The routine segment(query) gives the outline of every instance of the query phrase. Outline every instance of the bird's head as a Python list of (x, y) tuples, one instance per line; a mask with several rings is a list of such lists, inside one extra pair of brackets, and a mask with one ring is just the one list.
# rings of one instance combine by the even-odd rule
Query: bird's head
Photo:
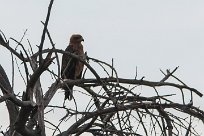
[(85, 40), (83, 38), (80, 34), (73, 34), (70, 39), (70, 43), (76, 43), (74, 44), (79, 43), (80, 43)]

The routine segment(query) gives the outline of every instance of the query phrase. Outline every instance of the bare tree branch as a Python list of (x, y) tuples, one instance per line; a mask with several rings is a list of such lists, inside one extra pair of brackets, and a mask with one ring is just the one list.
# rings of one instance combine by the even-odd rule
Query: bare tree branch
[(42, 55), (42, 51), (45, 38), (45, 36), (48, 24), (51, 12), (52, 7), (54, 0), (51, 0), (49, 5), (46, 19), (43, 31), (40, 44), (39, 47), (39, 54), (40, 52), (39, 56), (39, 60), (40, 64), (39, 62), (40, 66), (42, 63), (42, 58), (43, 60)]
[[(0, 103), (6, 103), (8, 111), (10, 123), (7, 130), (0, 132), (6, 136), (45, 136), (49, 130), (53, 136), (65, 136), (74, 134), (78, 136), (86, 132), (90, 133), (96, 136), (110, 135), (125, 136), (157, 135), (166, 136), (180, 135), (182, 134), (198, 136), (200, 135), (197, 131), (194, 120), (200, 120), (204, 125), (204, 111), (194, 104), (193, 95), (202, 96), (204, 95), (198, 90), (185, 84), (182, 80), (175, 76), (177, 67), (171, 71), (169, 69), (165, 72), (161, 71), (164, 75), (163, 79), (156, 81), (152, 81), (144, 80), (144, 77), (137, 79), (137, 68), (136, 75), (134, 79), (119, 77), (112, 60), (111, 64), (107, 63), (102, 60), (87, 56), (85, 58), (69, 52), (56, 48), (53, 40), (48, 30), (48, 25), (52, 7), (54, 0), (50, 0), (48, 10), (39, 45), (35, 53), (34, 49), (28, 39), (25, 45), (22, 40), (25, 36), (26, 30), (20, 42), (12, 38), (9, 38), (17, 43), (16, 49), (10, 45), (2, 31), (0, 31), (0, 45), (8, 50), (12, 55), (12, 87), (9, 81), (6, 73), (0, 64), (0, 88), (2, 92), (0, 96)], [(74, 80), (68, 79), (61, 80), (60, 74), (60, 54), (65, 54), (83, 63), (86, 67), (83, 78)], [(60, 104), (54, 102), (50, 103), (55, 97), (59, 97), (57, 91), (68, 85), (74, 85), (79, 87), (74, 88), (76, 94), (74, 101), (70, 101), (63, 104), (61, 98), (59, 98)], [(20, 90), (19, 85), (15, 84), (17, 79), (22, 81), (26, 78), (24, 87), (25, 91)], [(50, 49), (43, 49), (44, 43), (46, 36), (49, 38)], [(99, 66), (105, 74), (105, 77), (99, 72), (95, 65)], [(16, 67), (22, 78), (18, 78), (14, 72)], [(55, 115), (62, 117), (54, 124), (53, 120), (56, 122)], [(92, 73), (91, 78), (87, 78), (87, 71)], [(64, 130), (60, 127), (63, 125), (68, 127)], [(174, 82), (170, 81), (170, 77), (176, 79)], [(14, 94), (14, 90), (18, 90), (18, 94)], [(50, 114), (54, 114), (51, 118), (47, 118)], [(41, 81), (48, 80), (50, 81), (45, 83)], [(145, 91), (152, 95), (146, 95)], [(14, 59), (17, 61), (15, 66)], [(186, 102), (188, 97), (190, 100)], [(169, 88), (175, 91), (169, 90)]]

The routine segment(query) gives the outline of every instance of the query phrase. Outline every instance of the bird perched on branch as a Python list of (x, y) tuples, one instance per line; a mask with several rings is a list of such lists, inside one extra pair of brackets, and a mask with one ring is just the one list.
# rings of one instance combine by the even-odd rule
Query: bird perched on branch
[[(62, 79), (73, 79), (71, 80), (77, 79), (81, 79), (83, 69), (84, 65), (83, 63), (82, 63), (76, 58), (71, 57), (69, 54), (65, 53), (64, 53), (62, 57), (62, 61), (61, 76)], [(65, 51), (67, 51), (74, 54), (79, 56), (80, 57), (84, 57), (83, 45), (80, 43), (84, 40), (82, 36), (78, 34), (73, 34), (70, 39), (70, 42), (68, 46)], [(62, 88), (65, 90), (65, 98), (63, 99), (67, 100), (65, 99), (71, 100), (73, 97), (73, 85), (67, 85)]]

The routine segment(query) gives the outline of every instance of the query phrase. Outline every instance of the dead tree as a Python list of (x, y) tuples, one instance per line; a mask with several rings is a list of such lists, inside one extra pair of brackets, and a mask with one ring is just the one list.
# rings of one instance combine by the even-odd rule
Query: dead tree
[[(33, 52), (33, 47), (28, 40), (27, 46), (22, 43), (24, 36), (20, 42), (12, 38), (9, 39), (17, 43), (16, 50), (6, 38), (2, 32), (0, 36), (0, 45), (5, 48), (11, 53), (12, 63), (11, 65), (12, 69), (17, 68), (22, 73), (22, 80), (25, 79), (25, 86), (26, 90), (17, 94), (18, 86), (13, 87), (15, 78), (12, 78), (12, 82), (9, 81), (6, 72), (10, 72), (15, 75), (14, 71), (5, 71), (0, 64), (0, 87), (2, 92), (0, 98), (0, 103), (5, 102), (8, 110), (9, 118), (9, 125), (7, 130), (2, 130), (1, 133), (5, 136), (44, 136), (49, 133), (56, 136), (67, 136), (73, 134), (77, 135), (87, 132), (95, 136), (106, 135), (116, 135), (120, 136), (127, 135), (134, 135), (138, 136), (143, 135), (161, 135), (165, 136), (180, 135), (201, 135), (198, 133), (194, 122), (196, 119), (204, 121), (204, 111), (193, 105), (193, 96), (197, 95), (201, 97), (204, 95), (197, 90), (187, 85), (174, 75), (178, 67), (172, 71), (168, 70), (166, 72), (160, 71), (164, 74), (164, 78), (159, 81), (148, 81), (143, 78), (127, 79), (123, 78), (119, 78), (113, 64), (109, 64), (101, 60), (86, 56), (86, 60), (76, 55), (56, 48), (47, 27), (49, 21), (53, 0), (51, 0), (45, 22), (43, 23), (44, 27), (42, 34), (41, 41), (36, 52)], [(59, 55), (65, 53), (85, 64), (86, 68), (82, 79), (78, 80), (62, 80), (60, 77), (60, 59)], [(67, 84), (78, 86), (77, 92), (80, 94), (80, 98), (74, 98), (75, 107), (70, 107), (64, 105), (50, 104), (50, 101), (55, 97), (58, 90)], [(45, 116), (56, 109), (63, 111), (66, 113), (62, 115), (58, 112), (53, 112), (62, 116), (57, 125)], [(40, 81), (45, 78), (44, 72), (50, 73), (52, 78), (47, 89), (43, 89), (44, 84)], [(102, 76), (89, 62), (96, 63), (103, 69), (106, 76)], [(50, 49), (44, 49), (43, 47), (46, 35), (50, 42)], [(78, 108), (77, 105), (80, 105), (82, 98), (87, 100), (88, 104), (83, 108)], [(147, 96), (142, 93), (145, 90), (155, 92), (156, 96)], [(87, 70), (94, 76), (91, 78), (85, 78)], [(167, 90), (166, 94), (160, 95), (160, 88)], [(20, 65), (20, 66), (14, 65), (14, 57)], [(67, 124), (65, 129), (61, 129), (61, 124)], [(167, 82), (171, 78), (175, 79), (175, 82)], [(171, 90), (179, 91), (176, 93), (171, 94)], [(186, 97), (190, 100), (186, 102)], [(175, 98), (180, 100), (175, 102)], [(63, 98), (59, 100), (63, 102)], [(20, 69), (23, 68), (24, 72)]]

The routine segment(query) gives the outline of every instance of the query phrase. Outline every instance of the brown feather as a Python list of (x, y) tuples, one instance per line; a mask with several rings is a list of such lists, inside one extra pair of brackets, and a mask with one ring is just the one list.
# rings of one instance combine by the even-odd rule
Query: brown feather
[[(82, 63), (78, 60), (72, 57), (65, 53), (64, 55), (63, 53), (62, 60), (61, 77), (63, 79), (73, 79), (71, 80), (79, 79), (81, 78), (81, 74), (83, 70), (84, 64)], [(67, 51), (73, 53), (82, 57), (84, 56), (83, 45), (82, 46), (81, 41), (83, 41), (83, 37), (80, 35), (72, 35), (71, 39), (70, 37), (70, 42), (68, 46), (65, 51)], [(67, 99), (71, 100), (73, 96), (72, 94), (73, 92), (73, 85), (66, 85), (66, 86), (62, 88), (65, 90), (65, 100)]]

